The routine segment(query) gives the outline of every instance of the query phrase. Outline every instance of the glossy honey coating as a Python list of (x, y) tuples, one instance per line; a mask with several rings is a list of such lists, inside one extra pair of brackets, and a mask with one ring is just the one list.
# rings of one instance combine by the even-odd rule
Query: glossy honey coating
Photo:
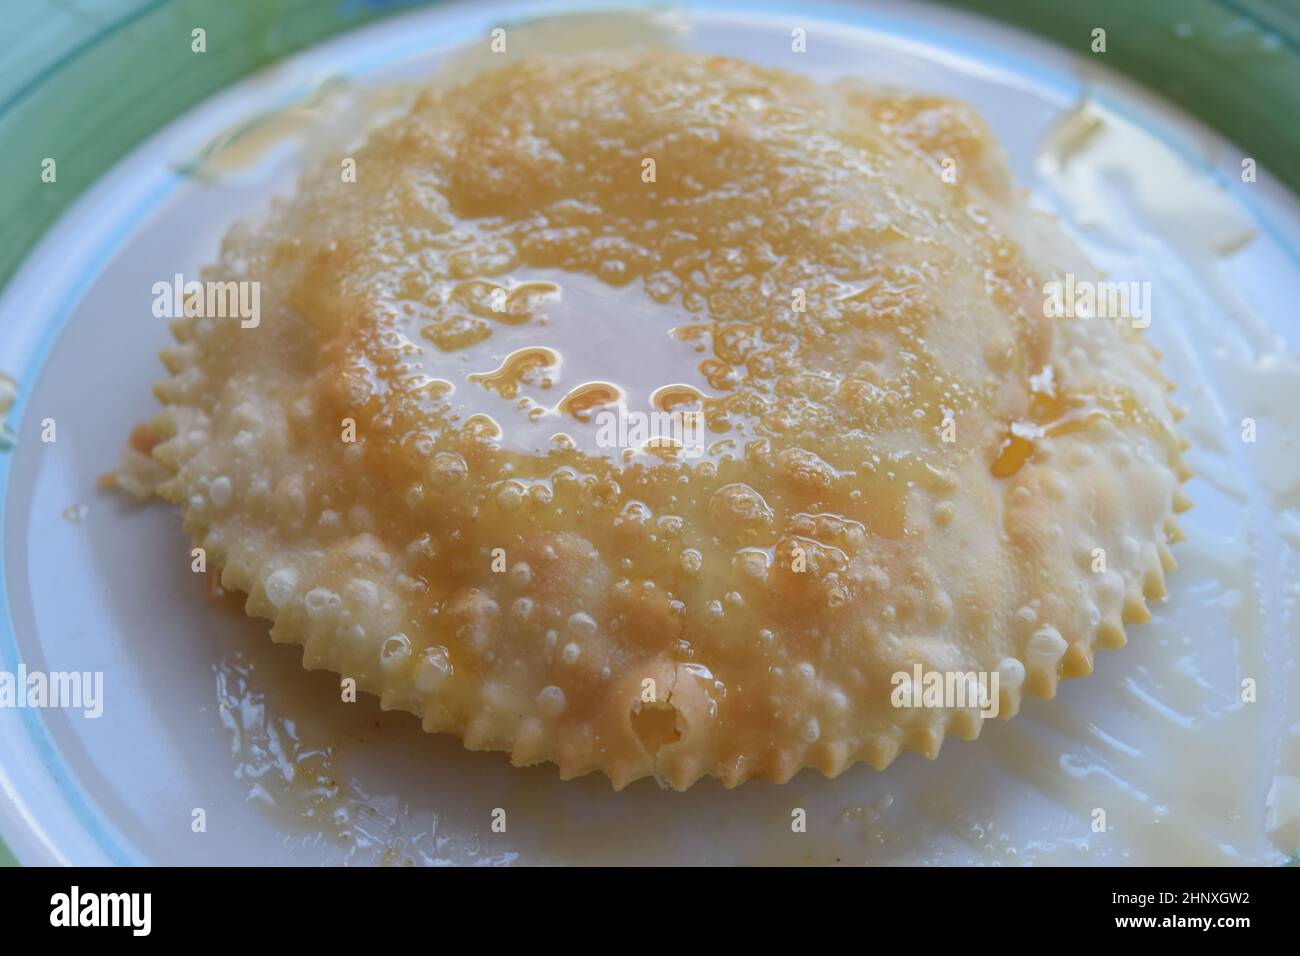
[[(208, 277), (262, 282), (260, 326), (203, 317), (177, 321), (153, 458), (169, 472), (160, 492), (184, 507), (186, 527), (278, 640), (303, 644), (305, 666), (330, 668), (473, 748), (509, 750), (516, 764), (555, 761), (566, 778), (602, 769), (617, 787), (649, 774), (682, 789), (701, 777), (787, 779), (806, 765), (834, 775), (858, 760), (884, 767), (906, 746), (933, 757), (949, 727), (972, 738), (983, 720), (973, 709), (894, 708), (892, 675), (924, 669), (998, 672), (1002, 717), (1014, 713), (1022, 690), (1050, 697), (1059, 677), (1089, 673), (1094, 645), (1117, 645), (1162, 586), (1185, 467), (1154, 351), (1116, 320), (1043, 318), (1044, 248), (1062, 246), (1052, 227), (1021, 208), (988, 130), (961, 103), (816, 84), (728, 59), (667, 53), (522, 62), (419, 97), (409, 115), (376, 132), (356, 154), (354, 183), (331, 156), (261, 223), (236, 226)], [(704, 450), (602, 443), (599, 414), (619, 407), (702, 415)]]

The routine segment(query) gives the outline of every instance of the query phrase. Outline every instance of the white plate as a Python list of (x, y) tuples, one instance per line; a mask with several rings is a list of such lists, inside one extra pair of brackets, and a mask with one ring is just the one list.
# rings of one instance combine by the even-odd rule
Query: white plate
[[(0, 301), (0, 367), (20, 380), (18, 446), (1, 458), (0, 670), (102, 671), (106, 693), (100, 719), (62, 710), (0, 709), (0, 832), (22, 862), (128, 863), (521, 862), (1282, 862), (1295, 848), (1300, 799), (1287, 788), (1299, 772), (1295, 606), (1300, 493), (1295, 429), (1300, 377), (1287, 359), (1259, 366), (1257, 356), (1300, 347), (1294, 304), (1300, 297), (1300, 217), (1295, 200), (1266, 176), (1243, 185), (1236, 149), (1120, 81), (1089, 72), (1091, 95), (1179, 153), (1204, 183), (1220, 182), (1255, 222), (1256, 238), (1232, 258), (1207, 262), (1171, 246), (1154, 221), (1089, 229), (1033, 161), (1044, 134), (1085, 92), (1079, 65), (1054, 48), (975, 18), (911, 3), (858, 7), (748, 4), (697, 11), (677, 42), (833, 78), (843, 75), (958, 96), (980, 106), (1011, 155), (1018, 181), (1074, 225), (1091, 256), (1115, 275), (1152, 279), (1159, 310), (1150, 331), (1182, 389), (1199, 477), (1169, 600), (1123, 651), (1100, 654), (1093, 677), (1063, 684), (1056, 701), (1030, 701), (1016, 721), (991, 724), (977, 743), (949, 742), (933, 764), (909, 753), (884, 774), (859, 766), (831, 782), (808, 770), (783, 787), (754, 782), (729, 793), (710, 780), (681, 795), (644, 781), (617, 795), (599, 775), (561, 785), (552, 767), (513, 770), (501, 754), (466, 753), (454, 739), (423, 736), (414, 717), (381, 713), (374, 699), (341, 705), (334, 677), (301, 671), (297, 648), (271, 646), (264, 624), (208, 600), (174, 511), (163, 505), (140, 507), (94, 490), (135, 422), (150, 418), (166, 323), (151, 316), (152, 283), (198, 271), (233, 218), (290, 189), (303, 144), (288, 138), (236, 174), (207, 185), (173, 171), (215, 136), (252, 113), (303, 98), (329, 75), (343, 74), (366, 86), (429, 75), (453, 47), (538, 10), (536, 5), (451, 5), (404, 15), (315, 48), (216, 97), (145, 143), (91, 191), (41, 244)], [(806, 28), (810, 54), (790, 53), (790, 29)], [(1260, 441), (1241, 443), (1239, 421), (1255, 417)], [(1241, 703), (1241, 679), (1258, 681), (1258, 703)], [(808, 833), (791, 832), (793, 809), (807, 810)], [(45, 418), (56, 421), (56, 442), (39, 439)], [(490, 829), (496, 809), (506, 810), (506, 833)], [(206, 831), (193, 832), (194, 810), (204, 810)], [(1107, 830), (1094, 832), (1095, 810), (1106, 811)]]

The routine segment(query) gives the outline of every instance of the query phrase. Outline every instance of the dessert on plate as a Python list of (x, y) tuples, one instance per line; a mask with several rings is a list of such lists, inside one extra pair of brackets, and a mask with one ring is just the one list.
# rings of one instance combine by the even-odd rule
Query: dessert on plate
[[(1013, 716), (1023, 693), (1050, 698), (1061, 678), (1089, 674), (1096, 647), (1117, 647), (1163, 589), (1188, 470), (1155, 351), (1123, 317), (1048, 318), (1044, 284), (1090, 271), (1052, 222), (1025, 207), (987, 126), (960, 102), (806, 79), (730, 59), (675, 52), (528, 60), (421, 93), (408, 114), (374, 132), (357, 152), (324, 158), (263, 221), (235, 225), (205, 280), (259, 283), (260, 322), (193, 315), (175, 321), (158, 416), (128, 450), (123, 485), (179, 504), (187, 533), (277, 641), (302, 645), (304, 666), (329, 669), (472, 748), (507, 751), (517, 765), (553, 761), (565, 778), (603, 770), (617, 788), (650, 774), (678, 789), (711, 775), (731, 787), (753, 777), (783, 782), (808, 765), (832, 776), (861, 760), (883, 769), (906, 747), (934, 757), (947, 733), (973, 739), (988, 715)], [(993, 698), (898, 707), (898, 690), (921, 673), (995, 676)]]

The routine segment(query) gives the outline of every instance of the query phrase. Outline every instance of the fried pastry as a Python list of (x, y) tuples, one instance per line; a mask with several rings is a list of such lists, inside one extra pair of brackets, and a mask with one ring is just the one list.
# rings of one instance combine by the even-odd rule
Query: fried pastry
[[(409, 114), (377, 130), (355, 154), (327, 158), (260, 222), (234, 226), (206, 280), (260, 283), (260, 322), (193, 316), (176, 320), (152, 440), (135, 445), (164, 474), (157, 491), (183, 509), (185, 529), (277, 641), (302, 645), (305, 667), (330, 669), (471, 748), (507, 751), (517, 765), (554, 761), (565, 778), (602, 770), (618, 788), (649, 774), (678, 789), (712, 774), (729, 787), (754, 777), (784, 782), (805, 766), (833, 776), (858, 761), (885, 768), (905, 747), (934, 757), (948, 731), (973, 739), (985, 718), (978, 706), (896, 707), (900, 673), (996, 673), (999, 716), (1014, 715), (1023, 693), (1050, 698), (1060, 678), (1090, 673), (1095, 647), (1117, 647), (1163, 589), (1187, 468), (1157, 355), (1130, 323), (1113, 317), (1046, 318), (1043, 285), (1066, 268), (1089, 274), (1052, 223), (1025, 209), (988, 128), (962, 103), (815, 82), (726, 58), (658, 52), (525, 61), (420, 94)], [(697, 426), (698, 444), (605, 425), (654, 413)]]

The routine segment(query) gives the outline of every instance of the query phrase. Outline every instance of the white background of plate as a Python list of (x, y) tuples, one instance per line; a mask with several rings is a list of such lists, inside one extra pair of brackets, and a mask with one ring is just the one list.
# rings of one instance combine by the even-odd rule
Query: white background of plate
[[(150, 311), (152, 283), (208, 262), (231, 219), (292, 188), (293, 144), (245, 180), (204, 187), (171, 172), (215, 134), (261, 109), (294, 101), (327, 75), (343, 73), (366, 85), (427, 74), (442, 52), (534, 10), (535, 4), (454, 4), (404, 15), (320, 46), (218, 96), (147, 142), (89, 193), (45, 240), (0, 301), (0, 368), (21, 379), (19, 440), (3, 492), (3, 580), (14, 637), (0, 637), (0, 667), (104, 671), (107, 709), (99, 721), (64, 712), (0, 710), (0, 832), (22, 862), (302, 863), (374, 861), (387, 842), (425, 861), (796, 862), (1160, 862), (1159, 851), (1133, 833), (1097, 840), (1058, 771), (1087, 756), (1103, 737), (1141, 736), (1145, 711), (1124, 698), (1129, 674), (1153, 667), (1185, 636), (1164, 612), (1124, 652), (1103, 654), (1091, 679), (1064, 684), (1055, 702), (1031, 701), (1013, 724), (993, 723), (976, 744), (950, 741), (934, 764), (908, 753), (885, 775), (860, 766), (831, 782), (808, 770), (783, 788), (755, 782), (729, 793), (711, 780), (679, 795), (645, 781), (614, 795), (600, 776), (560, 785), (551, 767), (514, 770), (500, 754), (467, 754), (454, 739), (421, 735), (416, 719), (382, 712), (368, 697), (341, 715), (334, 677), (300, 671), (297, 649), (269, 646), (264, 624), (211, 608), (172, 509), (136, 506), (93, 490), (96, 477), (113, 466), (130, 427), (155, 411), (148, 384), (162, 375), (155, 355), (169, 335)], [(876, 3), (863, 8), (801, 3), (751, 16), (714, 4), (684, 45), (799, 69), (829, 80), (848, 73), (906, 88), (956, 95), (980, 107), (1005, 145), (1020, 184), (1034, 186), (1033, 151), (1050, 122), (1077, 101), (1081, 87), (1066, 53), (978, 19), (918, 4)], [(242, 653), (276, 712), (322, 720), (357, 808), (372, 807), (372, 845), (342, 847), (326, 828), (250, 802), (216, 708), (214, 667)], [(1283, 247), (1300, 248), (1297, 204), (1263, 174), (1247, 201), (1268, 212), (1277, 234), (1260, 238), (1234, 264), (1257, 312), (1299, 351), (1300, 274)], [(1106, 94), (1191, 154), (1210, 153), (1222, 176), (1236, 178), (1238, 153), (1125, 84), (1104, 79)], [(1207, 661), (1242, 654), (1215, 618), (1215, 568), (1197, 562), (1172, 579), (1173, 599), (1207, 617), (1193, 635)], [(1245, 826), (1202, 834), (1191, 858), (1277, 862), (1252, 810)], [(1262, 711), (1256, 779), (1240, 781), (1245, 803), (1259, 804), (1271, 773), (1269, 756), (1292, 719), (1277, 699)], [(1239, 513), (1211, 489), (1193, 489), (1200, 538), (1240, 546)], [(1292, 675), (1295, 637), (1290, 617), (1265, 614), (1263, 659)], [(1279, 578), (1295, 566), (1259, 568), (1261, 607), (1282, 608)], [(815, 55), (794, 61), (788, 46), (790, 26), (805, 26)], [(510, 812), (507, 835), (488, 832), (489, 813), (498, 806)], [(49, 415), (59, 423), (56, 444), (39, 443), (39, 421)], [(790, 834), (792, 807), (808, 809), (809, 834)], [(1093, 714), (1109, 719), (1103, 735), (1081, 740), (1070, 726), (1095, 729)], [(1153, 828), (1160, 825), (1161, 794), (1142, 793)], [(1046, 765), (1041, 775), (1006, 755), (1025, 751)], [(207, 811), (208, 833), (189, 831), (194, 807)], [(77, 502), (89, 509), (79, 523), (61, 516)], [(1159, 322), (1150, 333), (1166, 349)]]

